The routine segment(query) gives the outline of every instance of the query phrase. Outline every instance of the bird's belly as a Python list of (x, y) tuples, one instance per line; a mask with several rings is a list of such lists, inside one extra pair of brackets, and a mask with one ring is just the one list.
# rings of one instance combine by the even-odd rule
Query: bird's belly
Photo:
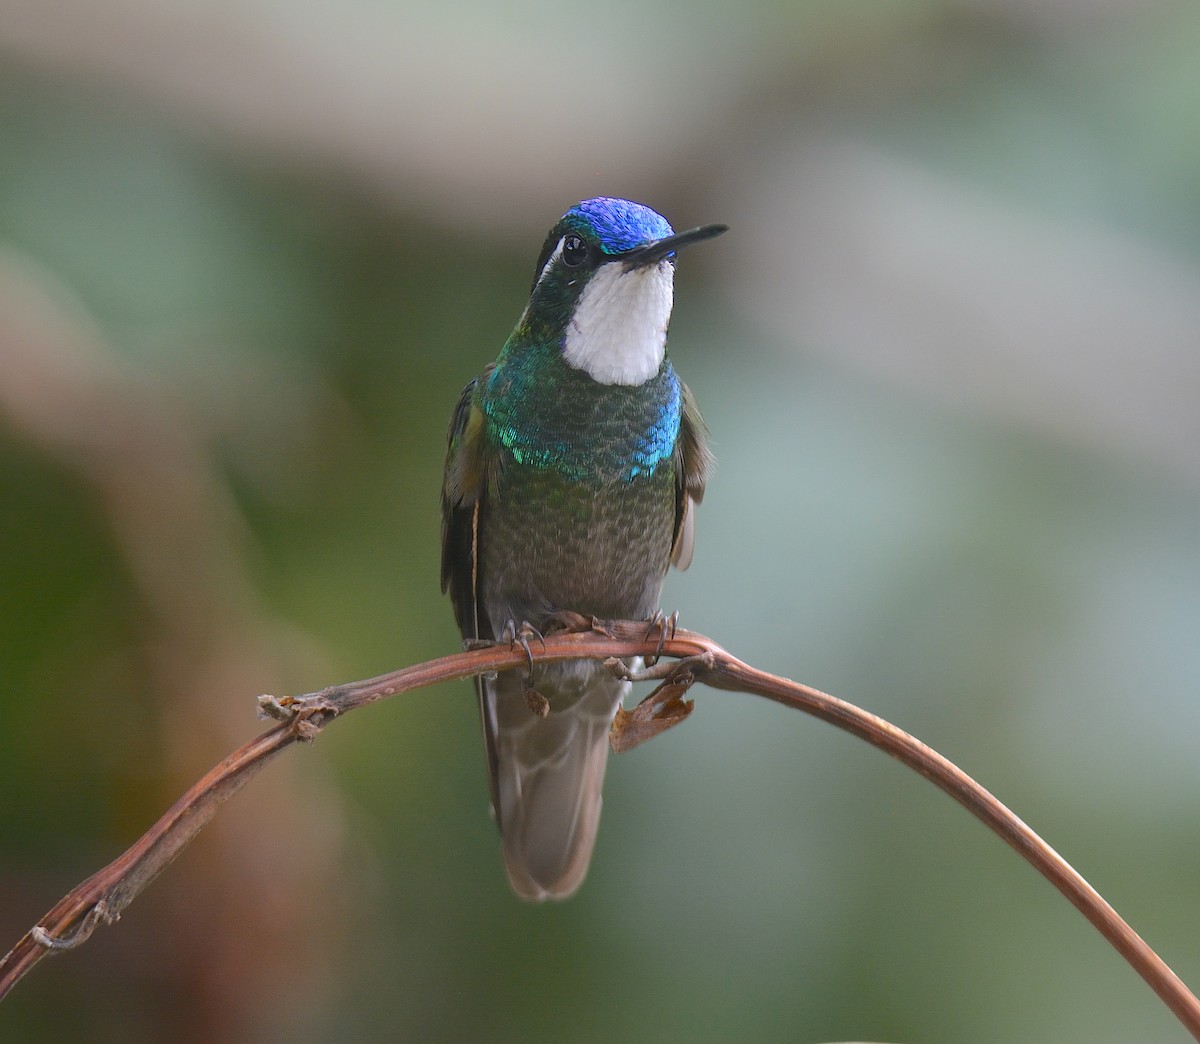
[(670, 468), (660, 468), (653, 474), (611, 482), (566, 478), (551, 469), (508, 467), (489, 497), (485, 516), (480, 520), (480, 597), (497, 635), (509, 620), (519, 623), (527, 621), (536, 626), (556, 612), (568, 610), (605, 619), (649, 617), (656, 609), (669, 559), (674, 526), (674, 477)]

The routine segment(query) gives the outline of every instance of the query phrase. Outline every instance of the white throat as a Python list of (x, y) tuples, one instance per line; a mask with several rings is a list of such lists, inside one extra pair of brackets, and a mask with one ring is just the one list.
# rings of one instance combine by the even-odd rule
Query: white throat
[(640, 385), (656, 374), (664, 357), (668, 324), (672, 310), (674, 266), (666, 260), (628, 272), (620, 262), (609, 262), (598, 269), (584, 288), (566, 332), (562, 353), (566, 362), (603, 384)]

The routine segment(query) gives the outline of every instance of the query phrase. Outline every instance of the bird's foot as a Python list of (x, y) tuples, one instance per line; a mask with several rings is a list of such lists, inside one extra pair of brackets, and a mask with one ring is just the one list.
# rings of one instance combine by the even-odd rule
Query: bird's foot
[(506, 623), (499, 637), (495, 640), (474, 638), (465, 639), (463, 643), (465, 649), (470, 650), (507, 646), (511, 649), (521, 648), (526, 656), (527, 666), (521, 679), (523, 696), (531, 712), (538, 717), (546, 717), (550, 712), (551, 706), (549, 700), (534, 688), (532, 681), (533, 677), (534, 659), (530, 644), (531, 639), (535, 639), (541, 643), (543, 650), (546, 648), (544, 635), (540, 630), (527, 621), (517, 624), (515, 620), (510, 619)]
[(660, 608), (647, 622), (646, 640), (648, 640), (654, 632), (658, 630), (658, 643), (656, 653), (652, 656), (645, 659), (646, 666), (652, 667), (656, 664), (661, 656), (668, 637), (674, 638), (676, 633), (679, 615), (677, 609), (668, 618)]
[(535, 638), (541, 643), (543, 651), (545, 650), (545, 639), (541, 631), (526, 620), (518, 624), (510, 618), (506, 623), (496, 644), (508, 644), (511, 650), (520, 647), (524, 652), (527, 659), (527, 667), (526, 678), (527, 682), (531, 681), (534, 664), (533, 656), (530, 647), (530, 639)]
[(533, 657), (530, 647), (530, 639), (535, 638), (546, 648), (543, 633), (526, 620), (519, 625), (511, 618), (505, 625), (499, 637), (495, 639), (481, 638), (465, 638), (462, 643), (464, 650), (469, 651), (494, 648), (503, 645), (513, 649), (520, 647), (525, 653), (528, 663), (528, 672), (532, 673)]

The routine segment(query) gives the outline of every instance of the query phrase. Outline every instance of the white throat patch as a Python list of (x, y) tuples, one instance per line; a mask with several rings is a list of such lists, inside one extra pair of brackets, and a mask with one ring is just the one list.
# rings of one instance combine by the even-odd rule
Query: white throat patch
[(620, 262), (607, 262), (595, 272), (584, 289), (567, 328), (563, 349), (565, 362), (603, 384), (636, 385), (644, 383), (656, 374), (664, 357), (668, 323), (672, 311), (674, 266), (664, 259), (648, 267), (627, 271)]

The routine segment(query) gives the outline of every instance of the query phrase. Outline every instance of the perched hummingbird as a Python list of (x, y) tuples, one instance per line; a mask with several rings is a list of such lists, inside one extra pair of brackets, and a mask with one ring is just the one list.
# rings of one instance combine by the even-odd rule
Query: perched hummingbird
[[(577, 203), (550, 231), (538, 259), (529, 302), (497, 359), (465, 387), (451, 420), (442, 496), (442, 588), (449, 591), (463, 638), (501, 641), (544, 628), (564, 610), (602, 619), (647, 619), (658, 612), (661, 588), (670, 563), (684, 570), (692, 559), (694, 506), (701, 500), (712, 463), (698, 406), (665, 354), (676, 256), (681, 247), (724, 233), (726, 225), (709, 225), (676, 234), (660, 214), (635, 202), (601, 197)], [(578, 888), (586, 873), (597, 831), (611, 722), (630, 685), (593, 660), (536, 666), (527, 680), (512, 671), (477, 680), (492, 803), (510, 881), (517, 894), (531, 900), (564, 899)], [(535, 713), (526, 694), (529, 686), (541, 694), (544, 717)]]

